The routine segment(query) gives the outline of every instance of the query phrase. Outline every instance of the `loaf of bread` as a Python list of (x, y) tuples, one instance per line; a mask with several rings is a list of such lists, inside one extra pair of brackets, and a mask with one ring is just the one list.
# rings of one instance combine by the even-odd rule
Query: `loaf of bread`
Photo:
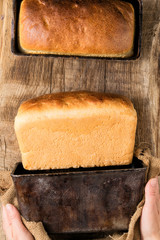
[(22, 52), (33, 54), (53, 54), (85, 56), (112, 57), (127, 57), (133, 54), (134, 37), (135, 27), (135, 15), (133, 6), (128, 2), (120, 0), (23, 0), (20, 7), (19, 24), (19, 46)]
[(29, 170), (42, 169), (53, 169), (70, 168), (118, 165), (123, 165), (130, 164), (132, 160), (135, 141), (135, 136), (137, 120), (136, 112), (131, 102), (125, 97), (116, 95), (81, 91), (83, 92), (70, 92), (49, 94), (24, 102), (20, 107), (17, 115), (15, 119), (15, 129), (22, 156), (22, 161), (24, 168)]

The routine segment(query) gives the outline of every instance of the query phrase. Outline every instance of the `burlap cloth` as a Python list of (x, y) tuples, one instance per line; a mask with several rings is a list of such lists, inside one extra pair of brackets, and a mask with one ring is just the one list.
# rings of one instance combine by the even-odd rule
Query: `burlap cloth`
[[(142, 200), (138, 205), (136, 211), (132, 217), (130, 221), (129, 228), (127, 233), (117, 234), (115, 234), (111, 236), (105, 236), (107, 237), (102, 239), (107, 240), (140, 240), (140, 223), (139, 223), (142, 210), (144, 203), (144, 196)], [(15, 190), (10, 176), (10, 172), (8, 171), (1, 171), (0, 174), (0, 190), (1, 200), (3, 205), (4, 205), (8, 203), (14, 204), (18, 209), (18, 205)], [(160, 159), (151, 156), (149, 148), (145, 150), (139, 149), (135, 152), (135, 156), (142, 160), (147, 167), (146, 178), (146, 182), (151, 178), (155, 177), (155, 176), (159, 175), (160, 171)], [(42, 223), (28, 222), (22, 217), (22, 220), (24, 224), (32, 234), (36, 240), (48, 240), (50, 239), (45, 230)]]

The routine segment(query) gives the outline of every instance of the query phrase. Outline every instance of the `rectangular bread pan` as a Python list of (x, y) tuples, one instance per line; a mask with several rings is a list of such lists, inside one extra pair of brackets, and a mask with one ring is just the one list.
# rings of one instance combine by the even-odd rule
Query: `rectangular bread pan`
[(127, 230), (130, 219), (136, 209), (137, 204), (141, 201), (144, 189), (146, 168), (141, 161), (136, 158), (133, 158), (133, 164), (125, 166), (103, 167), (70, 169), (46, 170), (29, 171), (24, 169), (21, 162), (17, 164), (11, 175), (16, 189), (20, 212), (25, 219), (29, 221), (42, 221), (47, 232), (52, 236), (63, 236), (62, 240), (67, 236), (73, 236), (74, 239), (78, 239), (78, 236), (85, 236), (85, 234), (92, 236), (95, 234), (101, 235), (106, 232), (119, 231), (123, 231)]
[(129, 2), (133, 5), (135, 12), (135, 31), (134, 44), (133, 55), (129, 57), (123, 58), (117, 57), (102, 57), (82, 56), (72, 56), (68, 55), (44, 54), (27, 54), (23, 53), (19, 50), (18, 43), (18, 21), (20, 6), (22, 0), (13, 0), (13, 13), (12, 26), (11, 45), (11, 50), (15, 55), (26, 56), (36, 56), (47, 57), (51, 57), (78, 58), (85, 58), (103, 59), (101, 58), (112, 60), (133, 60), (137, 59), (140, 55), (141, 46), (142, 26), (142, 0), (122, 0), (125, 1)]

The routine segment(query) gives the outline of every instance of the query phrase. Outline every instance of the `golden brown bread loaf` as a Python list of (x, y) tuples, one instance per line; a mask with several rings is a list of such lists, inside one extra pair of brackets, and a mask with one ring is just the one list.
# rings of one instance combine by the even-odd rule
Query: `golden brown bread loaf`
[(19, 45), (22, 52), (34, 54), (47, 54), (80, 55), (89, 56), (112, 57), (127, 57), (132, 55), (134, 38), (135, 24), (134, 8), (130, 3), (119, 0), (23, 0), (21, 4), (19, 20)]
[(99, 166), (118, 165), (130, 164), (132, 160), (135, 141), (135, 136), (137, 120), (136, 112), (131, 102), (125, 97), (116, 95), (91, 92), (65, 92), (46, 95), (33, 99), (27, 101), (21, 104), (15, 119), (15, 129), (22, 156), (22, 162), (25, 169), (45, 169), (89, 167)]

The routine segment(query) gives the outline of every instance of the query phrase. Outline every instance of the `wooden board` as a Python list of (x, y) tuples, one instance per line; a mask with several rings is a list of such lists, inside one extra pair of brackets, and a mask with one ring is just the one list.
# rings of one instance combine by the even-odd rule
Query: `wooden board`
[[(18, 107), (22, 101), (45, 93), (61, 91), (88, 90), (119, 93), (128, 96), (133, 102), (138, 114), (138, 125), (136, 137), (136, 145), (141, 147), (146, 146), (150, 147), (153, 155), (160, 156), (160, 20), (160, 0), (144, 0), (143, 7), (143, 22), (142, 45), (141, 57), (135, 61), (111, 61), (103, 59), (87, 59), (69, 58), (57, 57), (59, 58), (32, 57), (16, 56), (11, 53), (11, 22), (13, 17), (12, 8), (12, 0), (1, 0), (0, 3), (0, 169), (11, 169), (16, 162), (20, 160), (20, 154), (13, 126)], [(0, 239), (4, 239), (2, 232), (0, 226)]]

